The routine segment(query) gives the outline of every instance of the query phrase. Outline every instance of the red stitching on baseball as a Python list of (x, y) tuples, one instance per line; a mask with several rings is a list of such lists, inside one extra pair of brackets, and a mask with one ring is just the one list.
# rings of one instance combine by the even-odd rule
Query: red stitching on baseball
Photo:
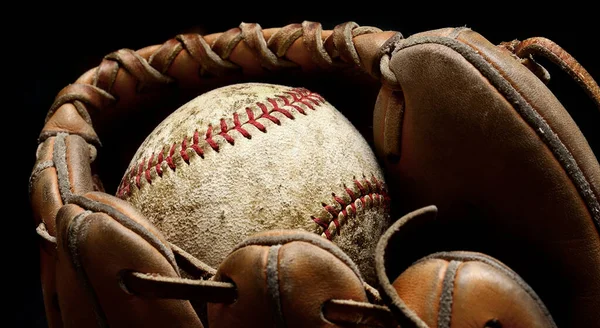
[(344, 189), (350, 198), (349, 202), (344, 201), (342, 198), (332, 193), (333, 200), (341, 207), (338, 211), (334, 206), (321, 203), (325, 210), (331, 215), (330, 219), (311, 216), (311, 219), (318, 225), (323, 228), (322, 236), (330, 240), (332, 239), (334, 234), (340, 235), (340, 228), (344, 224), (340, 222), (340, 216), (347, 220), (351, 216), (357, 216), (356, 201), (362, 202), (364, 208), (371, 208), (377, 206), (387, 208), (390, 200), (385, 185), (373, 175), (370, 182), (365, 176), (362, 183), (355, 178), (354, 182), (359, 192), (358, 194), (354, 192), (344, 185)]
[(279, 112), (283, 114), (288, 118), (293, 120), (294, 119), (295, 119), (293, 115), (288, 111), (280, 107), (279, 106), (275, 99), (272, 99), (268, 98), (267, 100), (273, 107), (273, 111), (275, 111)]
[(355, 199), (356, 198), (352, 190), (350, 189), (344, 184), (344, 188), (346, 192), (350, 195), (351, 199)]
[(367, 187), (367, 189), (372, 190), (373, 188), (371, 184), (368, 180), (365, 180), (365, 183)]
[(321, 220), (320, 219), (313, 216), (311, 216), (311, 219), (320, 226), (324, 228), (325, 229), (329, 228), (328, 227), (328, 223), (325, 222)]
[(350, 204), (352, 213), (349, 214), (355, 215), (357, 213), (356, 206), (354, 202), (353, 202)]
[(266, 132), (266, 128), (260, 123), (256, 121), (252, 109), (248, 108), (246, 108), (246, 111), (249, 118), (248, 123), (252, 124), (254, 126), (262, 132)]
[(181, 156), (184, 161), (189, 164), (189, 156), (188, 156), (186, 151), (187, 149), (187, 137), (184, 137), (183, 141), (182, 141), (180, 153)]
[(239, 118), (239, 114), (238, 113), (234, 113), (234, 129), (244, 136), (245, 138), (250, 139), (251, 139), (251, 136), (248, 131), (244, 129), (241, 125)]
[(218, 152), (219, 150), (219, 145), (213, 140), (212, 136), (212, 132), (213, 128), (212, 125), (209, 125), (207, 130), (205, 139), (212, 149)]
[[(139, 189), (141, 177), (141, 174), (137, 175), (136, 174), (135, 182), (136, 180), (136, 184), (138, 187)], [(143, 172), (143, 163), (144, 165), (143, 160), (139, 165), (138, 171), (141, 172)]]
[(333, 217), (337, 216), (338, 211), (333, 207), (334, 206), (328, 205), (323, 203), (322, 205), (323, 205), (326, 211), (330, 213)]
[(332, 194), (332, 195), (335, 201), (339, 203), (342, 207), (345, 207), (346, 206), (345, 202), (341, 198), (337, 196), (333, 193)]
[(274, 123), (278, 125), (281, 125), (281, 123), (279, 119), (271, 115), (268, 109), (264, 103), (261, 103), (259, 102), (255, 104), (261, 109), (262, 113), (261, 118), (266, 118), (270, 120)]
[(339, 236), (340, 234), (340, 224), (338, 219), (336, 218), (331, 221), (334, 223), (334, 224), (336, 228), (337, 235)]
[(159, 152), (158, 158), (157, 160), (157, 164), (155, 166), (157, 172), (160, 177), (162, 177), (163, 172), (160, 163), (164, 162), (163, 161), (163, 158), (164, 156), (162, 152)]
[(365, 189), (359, 181), (355, 179), (354, 181), (358, 189), (360, 190), (361, 194), (364, 194), (365, 193)]
[(175, 152), (176, 143), (173, 143), (172, 147), (170, 149), (169, 154), (166, 159), (166, 161), (169, 166), (172, 170), (175, 170), (176, 167), (173, 160), (173, 156)]
[(234, 145), (234, 140), (228, 133), (227, 135), (228, 128), (225, 119), (221, 119), (220, 125), (221, 129), (221, 132), (218, 134), (221, 136), (229, 143), (232, 145)]
[[(306, 111), (301, 105), (312, 110), (316, 110), (315, 105), (326, 102), (323, 97), (304, 88), (295, 88), (280, 95), (274, 95), (275, 99), (267, 98), (265, 102), (257, 102), (256, 106), (260, 109), (261, 115), (256, 118), (253, 110), (249, 107), (244, 109), (249, 119), (241, 123), (238, 112), (233, 114), (233, 126), (229, 127), (225, 119), (220, 119), (220, 132), (215, 134), (226, 140), (229, 144), (234, 145), (235, 139), (228, 133), (235, 130), (248, 140), (253, 136), (243, 126), (252, 125), (262, 132), (267, 133), (266, 127), (257, 120), (267, 119), (278, 125), (282, 124), (280, 119), (271, 114), (277, 112), (291, 120), (295, 119), (291, 111), (285, 108), (293, 109), (306, 116)], [(164, 148), (159, 152), (157, 157), (154, 152), (148, 160), (144, 158), (139, 164), (134, 166), (122, 181), (117, 191), (117, 196), (123, 198), (131, 192), (131, 181), (140, 189), (142, 175), (148, 183), (152, 183), (151, 167), (154, 167), (159, 177), (163, 175), (162, 163), (166, 163), (173, 172), (177, 166), (174, 156), (178, 154), (184, 162), (189, 163), (190, 159), (187, 150), (191, 148), (203, 159), (205, 152), (200, 144), (201, 137), (197, 129), (191, 139), (191, 146), (186, 135), (180, 144), (174, 143), (170, 147), (167, 157), (163, 156)], [(218, 152), (220, 148), (218, 143), (214, 140), (213, 125), (208, 125), (206, 133), (203, 139), (209, 147)], [(282, 104), (277, 103), (277, 99), (281, 100)], [(175, 150), (180, 145), (180, 151)], [(292, 97), (291, 101), (288, 96)]]
[[(192, 148), (197, 154), (203, 158), (204, 158), (204, 154), (203, 150), (199, 147), (199, 132), (196, 130), (194, 133), (193, 137), (193, 141)], [(156, 165), (159, 166), (159, 164)]]
[(299, 106), (294, 105), (291, 103), (290, 102), (288, 98), (284, 96), (276, 96), (284, 102), (284, 106), (288, 106), (292, 107), (302, 114), (305, 115), (306, 115), (306, 112)]
[(154, 154), (155, 153), (151, 154), (150, 158), (148, 162), (148, 165), (145, 171), (145, 175), (146, 179), (150, 184), (151, 182), (151, 178), (150, 174), (151, 164), (153, 160)]

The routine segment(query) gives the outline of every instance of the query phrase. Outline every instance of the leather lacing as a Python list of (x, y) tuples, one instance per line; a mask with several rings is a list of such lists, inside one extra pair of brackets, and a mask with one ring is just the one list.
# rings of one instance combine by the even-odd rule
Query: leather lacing
[[(587, 94), (590, 97), (600, 111), (600, 87), (586, 69), (571, 55), (556, 43), (546, 38), (540, 37), (535, 37), (520, 41), (516, 40), (509, 42), (504, 42), (499, 45), (510, 51), (520, 58), (525, 59), (531, 59), (532, 56), (541, 56), (546, 58), (558, 66), (570, 76)], [(548, 78), (542, 78), (543, 81)]]
[[(101, 113), (122, 101), (117, 91), (120, 87), (117, 72), (125, 70), (134, 80), (138, 94), (149, 88), (164, 87), (179, 82), (167, 75), (179, 54), (186, 52), (200, 67), (198, 74), (201, 78), (239, 74), (244, 68), (229, 59), (238, 45), (248, 47), (264, 69), (274, 71), (296, 68), (300, 65), (288, 57), (288, 50), (301, 37), (305, 49), (311, 54), (312, 64), (320, 69), (329, 70), (350, 67), (367, 71), (389, 87), (398, 89), (399, 85), (389, 67), (391, 48), (401, 34), (396, 32), (375, 56), (373, 67), (368, 67), (354, 45), (354, 38), (366, 34), (379, 34), (381, 30), (374, 27), (361, 27), (353, 22), (341, 23), (325, 38), (320, 23), (306, 21), (301, 24), (291, 24), (277, 30), (267, 38), (259, 24), (245, 24), (220, 34), (210, 44), (204, 36), (196, 34), (180, 35), (160, 45), (136, 52), (129, 49), (123, 49), (107, 55), (99, 66), (93, 70), (93, 79), (88, 79), (85, 75), (76, 82), (67, 86), (58, 94), (49, 110), (45, 121), (47, 125), (64, 105), (73, 105), (83, 122), (90, 126), (88, 130), (79, 126), (61, 125), (43, 129), (39, 138), (40, 144), (61, 134), (78, 135), (90, 144), (101, 145), (92, 127), (91, 111)], [(235, 285), (229, 282), (218, 282), (209, 280), (216, 271), (174, 245), (169, 245), (182, 269), (198, 279), (189, 279), (178, 277), (163, 277), (148, 273), (124, 271), (120, 277), (125, 290), (136, 295), (151, 295), (156, 297), (184, 299), (199, 299), (209, 302), (230, 302), (236, 298)], [(522, 59), (535, 55), (545, 56), (564, 70), (588, 93), (600, 110), (600, 88), (587, 71), (569, 54), (550, 40), (543, 38), (532, 38), (521, 42), (505, 43), (501, 45)], [(357, 324), (357, 317), (369, 325), (385, 327), (397, 325), (388, 308), (377, 304), (381, 301), (373, 287), (365, 286), (373, 303), (358, 302), (347, 300), (332, 300), (323, 306), (323, 315), (333, 322)], [(62, 165), (72, 165), (60, 162), (60, 155), (52, 160), (38, 161), (30, 179), (31, 189), (47, 187), (34, 185), (40, 172), (47, 169), (65, 170), (57, 167), (57, 158)], [(53, 186), (60, 186), (60, 197), (63, 205), (80, 198), (72, 194), (73, 187), (68, 179), (61, 182), (51, 180), (47, 189), (54, 190)], [(56, 247), (56, 237), (51, 235), (46, 227), (49, 222), (54, 226), (54, 217), (47, 217), (43, 213), (36, 231), (45, 243)], [(89, 210), (84, 203), (79, 204), (85, 209)], [(58, 152), (65, 152), (59, 147)]]
[[(83, 118), (90, 118), (89, 109), (101, 111), (105, 108), (114, 106), (120, 99), (113, 91), (117, 78), (117, 72), (121, 69), (126, 70), (137, 82), (137, 91), (141, 92), (148, 88), (162, 87), (177, 82), (174, 78), (166, 75), (178, 55), (183, 51), (187, 52), (200, 66), (199, 76), (205, 78), (227, 76), (239, 74), (244, 68), (229, 60), (231, 53), (243, 43), (251, 48), (253, 54), (265, 70), (272, 71), (301, 67), (285, 56), (291, 46), (297, 39), (302, 38), (304, 46), (310, 53), (314, 64), (322, 70), (332, 70), (351, 67), (371, 71), (375, 77), (379, 77), (379, 63), (371, 67), (365, 67), (353, 42), (353, 38), (363, 35), (383, 32), (377, 27), (360, 26), (352, 21), (338, 25), (328, 37), (323, 40), (321, 23), (306, 21), (301, 24), (291, 24), (279, 29), (266, 40), (262, 28), (259, 24), (244, 23), (219, 35), (210, 46), (200, 34), (188, 34), (180, 35), (164, 43), (146, 59), (136, 51), (129, 49), (121, 49), (105, 56), (101, 64), (96, 70), (91, 84), (79, 83), (70, 84), (59, 92), (46, 117), (46, 123), (60, 107), (67, 103), (74, 103)], [(392, 85), (398, 82), (389, 79), (394, 79), (393, 74), (381, 75), (384, 83)], [(54, 134), (41, 134), (41, 141)], [(380, 53), (380, 57), (386, 57), (386, 53)]]

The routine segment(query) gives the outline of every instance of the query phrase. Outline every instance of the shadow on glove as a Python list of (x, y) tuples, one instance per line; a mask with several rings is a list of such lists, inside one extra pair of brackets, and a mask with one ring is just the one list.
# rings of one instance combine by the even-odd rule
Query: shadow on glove
[(382, 297), (402, 327), (478, 327), (489, 328), (512, 327), (556, 327), (552, 317), (539, 297), (521, 277), (498, 260), (480, 253), (465, 251), (447, 251), (439, 252), (414, 260), (439, 245), (445, 245), (444, 250), (452, 249), (457, 243), (453, 239), (453, 234), (435, 221), (438, 209), (434, 206), (429, 206), (410, 213), (395, 222), (381, 238), (377, 248), (376, 263)]

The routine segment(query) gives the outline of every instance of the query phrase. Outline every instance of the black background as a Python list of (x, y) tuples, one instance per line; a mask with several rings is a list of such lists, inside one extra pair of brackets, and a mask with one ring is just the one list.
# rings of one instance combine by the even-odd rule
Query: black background
[[(278, 3), (242, 7), (238, 5), (216, 2), (192, 5), (175, 2), (160, 3), (151, 7), (139, 5), (134, 9), (126, 10), (113, 4), (89, 3), (91, 9), (84, 10), (74, 5), (61, 8), (40, 8), (37, 4), (25, 9), (5, 28), (4, 53), (9, 58), (3, 61), (10, 74), (4, 77), (4, 98), (17, 102), (5, 104), (4, 113), (6, 117), (3, 123), (8, 134), (5, 138), (3, 172), (11, 182), (7, 189), (10, 196), (5, 202), (5, 246), (7, 258), (3, 267), (7, 291), (15, 294), (5, 298), (17, 309), (9, 312), (9, 319), (15, 315), (16, 326), (33, 327), (45, 325), (38, 274), (37, 239), (31, 214), (27, 189), (28, 179), (34, 162), (38, 135), (43, 125), (43, 119), (55, 96), (64, 86), (75, 81), (84, 72), (98, 65), (104, 55), (121, 48), (138, 49), (149, 45), (160, 44), (180, 33), (194, 29), (205, 34), (222, 31), (238, 26), (240, 22), (257, 22), (264, 28), (281, 26), (306, 20), (319, 21), (326, 30), (346, 21), (402, 32), (404, 37), (422, 31), (445, 27), (466, 26), (480, 33), (493, 43), (537, 36), (543, 36), (555, 41), (575, 57), (596, 79), (600, 79), (600, 67), (598, 63), (599, 17), (593, 17), (592, 6), (578, 7), (572, 2), (570, 7), (548, 12), (546, 8), (526, 8), (521, 4), (511, 2), (511, 7), (495, 3), (485, 10), (478, 7), (454, 5), (439, 6), (428, 3), (390, 4), (372, 1), (359, 3), (325, 11), (316, 4)], [(570, 111), (597, 153), (599, 148), (597, 130), (600, 124), (599, 111), (593, 107), (585, 95), (557, 71), (551, 70), (553, 77), (550, 87)], [(341, 7), (340, 2), (334, 2), (333, 7)], [(6, 12), (6, 19), (11, 19), (11, 12)]]

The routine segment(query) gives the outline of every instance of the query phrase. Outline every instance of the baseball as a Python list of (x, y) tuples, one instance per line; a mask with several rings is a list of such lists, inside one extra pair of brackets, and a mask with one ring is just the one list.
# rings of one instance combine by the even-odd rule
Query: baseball
[(236, 245), (252, 234), (273, 229), (301, 229), (315, 233), (334, 242), (356, 262), (367, 282), (375, 282), (374, 263), (374, 248), (390, 223), (388, 199), (383, 173), (369, 144), (345, 116), (317, 93), (301, 88), (261, 83), (243, 83), (222, 87), (200, 95), (173, 112), (146, 138), (133, 157), (117, 191), (117, 196), (131, 203), (165, 234), (167, 239), (204, 262), (216, 268)]

